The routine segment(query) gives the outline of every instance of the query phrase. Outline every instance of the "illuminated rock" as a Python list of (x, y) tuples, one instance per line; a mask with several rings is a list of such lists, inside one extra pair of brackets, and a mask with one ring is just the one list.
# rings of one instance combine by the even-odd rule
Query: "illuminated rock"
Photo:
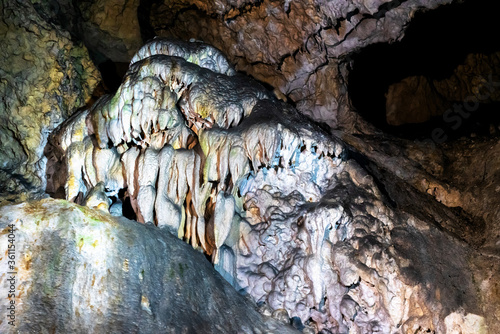
[[(7, 231), (9, 224), (14, 224), (16, 298), (7, 299), (10, 287), (2, 282), (0, 291), (5, 297), (0, 300), (1, 310), (6, 310), (15, 300), (14, 325), (9, 324), (5, 312), (0, 323), (0, 333), (24, 332), (101, 333), (141, 332), (146, 333), (179, 333), (186, 332), (209, 333), (299, 333), (292, 328), (258, 313), (254, 305), (240, 295), (216, 273), (203, 256), (167, 232), (149, 225), (140, 224), (122, 217), (113, 217), (108, 214), (61, 200), (47, 199), (38, 202), (4, 206), (0, 210), (0, 230)], [(6, 261), (0, 261), (1, 274), (11, 272)], [(0, 249), (7, 249), (8, 240), (7, 235), (0, 239)]]
[(70, 116), (72, 111), (83, 106), (90, 101), (91, 95), (100, 80), (100, 75), (90, 58), (86, 49), (80, 44), (74, 42), (69, 34), (61, 28), (44, 21), (31, 2), (23, 1), (19, 2), (1, 1), (0, 6), (1, 15), (0, 26), (0, 35), (4, 45), (0, 50), (0, 95), (2, 100), (0, 107), (0, 196), (13, 195), (20, 197), (39, 197), (46, 187), (45, 171), (47, 162), (44, 151), (48, 136), (60, 123)]

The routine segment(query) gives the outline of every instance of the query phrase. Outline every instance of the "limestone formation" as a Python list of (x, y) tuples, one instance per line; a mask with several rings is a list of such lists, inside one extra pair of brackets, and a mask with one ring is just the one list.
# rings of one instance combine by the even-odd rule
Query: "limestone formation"
[[(390, 135), (363, 117), (374, 110), (355, 110), (351, 86), (358, 52), (364, 53), (372, 43), (398, 43), (410, 29), (413, 18), (432, 8), (458, 8), (463, 2), (450, 0), (364, 1), (316, 0), (284, 1), (224, 0), (218, 1), (18, 0), (2, 2), (0, 32), (6, 36), (0, 83), (3, 101), (1, 132), (0, 185), (18, 199), (51, 195), (56, 198), (11, 205), (12, 197), (0, 196), (1, 253), (7, 249), (8, 223), (18, 226), (18, 327), (12, 328), (0, 319), (0, 332), (102, 332), (293, 333), (291, 326), (304, 333), (494, 333), (500, 322), (500, 201), (498, 124), (491, 123), (486, 135), (474, 132), (463, 136), (456, 130), (471, 124), (469, 95), (486, 102), (499, 101), (498, 52), (491, 39), (486, 49), (473, 51), (453, 73), (438, 79), (418, 71), (396, 79), (386, 94), (392, 125), (424, 120), (435, 114), (454, 119), (448, 128), (432, 127), (427, 136)], [(99, 79), (78, 39), (83, 41), (98, 65), (104, 58), (131, 64), (119, 88), (82, 108)], [(369, 68), (380, 68), (377, 78), (360, 77), (368, 82), (359, 97), (366, 98), (387, 70), (385, 65), (369, 57)], [(493, 22), (485, 0), (476, 0), (485, 19)], [(467, 17), (462, 24), (472, 31), (475, 26)], [(1, 283), (0, 296), (6, 296), (8, 285)], [(5, 309), (9, 299), (3, 298), (0, 306)]]
[(401, 40), (404, 34), (404, 28), (418, 10), (428, 9), (452, 2), (448, 0), (370, 1), (253, 1), (225, 0), (212, 3), (196, 0), (156, 1), (151, 8), (151, 25), (156, 35), (172, 38), (187, 39), (192, 38), (211, 44), (223, 51), (239, 70), (244, 71), (256, 78), (269, 84), (282, 94), (295, 102), (300, 111), (316, 120), (324, 122), (331, 126), (346, 125), (352, 121), (345, 82), (351, 55), (369, 44)]
[[(222, 246), (230, 231), (234, 213), (242, 213), (242, 196), (252, 189), (253, 180), (260, 182), (267, 177), (283, 185), (287, 182), (306, 182), (303, 195), (310, 199), (319, 198), (340, 162), (341, 149), (339, 144), (330, 140), (318, 129), (307, 125), (297, 126), (304, 119), (291, 108), (269, 99), (271, 95), (261, 86), (232, 72), (225, 58), (215, 49), (195, 43), (177, 46), (171, 41), (158, 39), (143, 48), (133, 60), (130, 71), (115, 95), (102, 97), (90, 110), (84, 111), (65, 122), (51, 137), (51, 149), (62, 162), (67, 161), (65, 184), (51, 184), (50, 188), (56, 190), (63, 185), (66, 198), (73, 201), (85, 197), (97, 184), (102, 183), (110, 196), (117, 200), (117, 194), (125, 189), (140, 222), (149, 222), (168, 227), (180, 237), (189, 236), (194, 247), (201, 246), (208, 254)], [(214, 224), (213, 239), (206, 245), (205, 224)], [(204, 222), (208, 210), (209, 215), (213, 212), (213, 222)], [(184, 54), (175, 49), (183, 46), (186, 50)], [(91, 139), (95, 135), (95, 145)]]
[(43, 153), (49, 133), (54, 129), (76, 109), (83, 106), (89, 101), (93, 91), (100, 79), (98, 72), (90, 60), (86, 49), (81, 45), (73, 43), (68, 33), (43, 20), (29, 1), (0, 1), (1, 16), (0, 25), (0, 34), (3, 46), (0, 51), (0, 94), (2, 98), (0, 105), (0, 161), (0, 181), (2, 185), (0, 191), (3, 195), (25, 191), (45, 191), (45, 169), (46, 159)]

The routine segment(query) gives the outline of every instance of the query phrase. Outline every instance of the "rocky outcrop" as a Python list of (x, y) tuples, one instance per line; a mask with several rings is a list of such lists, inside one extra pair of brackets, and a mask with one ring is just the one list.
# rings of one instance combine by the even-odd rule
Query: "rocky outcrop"
[(216, 273), (203, 256), (167, 232), (123, 218), (119, 218), (60, 200), (47, 199), (39, 202), (5, 206), (0, 209), (1, 250), (8, 250), (7, 245), (15, 245), (9, 249), (9, 256), (14, 256), (15, 269), (9, 269), (7, 261), (2, 260), (1, 269), (3, 280), (14, 278), (1, 285), (0, 293), (7, 297), (12, 286), (18, 291), (15, 298), (2, 298), (0, 305), (3, 310), (14, 309), (15, 316), (10, 318), (2, 311), (1, 333), (33, 332), (78, 333), (230, 333), (299, 333), (292, 328), (259, 314), (253, 304), (240, 295)]
[[(46, 201), (3, 207), (1, 214), (3, 224), (29, 222), (19, 228), (27, 246), (63, 240), (63, 258), (41, 246), (21, 260), (23, 276), (38, 264), (31, 260), (39, 253), (44, 262), (57, 264), (28, 273), (27, 285), (38, 281), (27, 295), (23, 289), (16, 298), (28, 298), (20, 312), (26, 330), (75, 331), (95, 316), (108, 332), (144, 325), (144, 331), (284, 332), (258, 315), (209, 269), (190, 256), (182, 261), (177, 252), (194, 253), (189, 247), (179, 245), (178, 237), (206, 256), (227, 281), (259, 305), (259, 311), (291, 324), (306, 333), (393, 333), (487, 333), (499, 325), (500, 226), (498, 137), (474, 137), (452, 140), (451, 131), (467, 122), (466, 109), (453, 110), (451, 129), (432, 128), (426, 140), (400, 139), (378, 130), (352, 109), (347, 91), (353, 53), (372, 43), (398, 41), (415, 13), (451, 1), (231, 1), (201, 2), (197, 0), (122, 2), (114, 1), (50, 1), (32, 6), (19, 1), (8, 7), (62, 23), (53, 3), (80, 20), (71, 30), (74, 38), (85, 38), (84, 25), (97, 38), (86, 41), (93, 52), (106, 58), (133, 61), (119, 89), (73, 115), (56, 130), (51, 131), (69, 112), (50, 124), (51, 137), (45, 151), (48, 164), (28, 165), (31, 175), (16, 165), (17, 161), (32, 161), (21, 145), (9, 144), (1, 161), (12, 192), (32, 183), (39, 189), (48, 173), (47, 193), (78, 203)], [(430, 82), (424, 75), (411, 77), (389, 91), (389, 104), (397, 124), (438, 114), (448, 101), (466, 102), (467, 96), (489, 92), (488, 100), (497, 99), (498, 76), (468, 79), (472, 73), (489, 74), (498, 56), (486, 59), (479, 56), (469, 59), (471, 66), (460, 66), (450, 80)], [(135, 12), (151, 8), (149, 27), (154, 34), (182, 38), (183, 42), (155, 38), (132, 57), (130, 53), (137, 38)], [(172, 269), (175, 280), (148, 280), (146, 265), (158, 277), (165, 278), (164, 267)], [(17, 118), (13, 127), (7, 112), (4, 135), (27, 126)], [(106, 264), (88, 261), (96, 248), (110, 259)], [(75, 278), (74, 299), (68, 297), (66, 277)], [(107, 22), (105, 17), (128, 17), (130, 28), (119, 22)], [(71, 222), (84, 221), (65, 231), (57, 215)], [(405, 94), (418, 92), (418, 103), (408, 106)], [(47, 136), (24, 138), (43, 148)], [(237, 71), (244, 71), (274, 88), (274, 92)], [(309, 121), (303, 114), (328, 124), (330, 129)], [(81, 305), (98, 305), (101, 312), (85, 309)], [(192, 282), (195, 293), (179, 290)], [(415, 119), (401, 117), (403, 111), (417, 114)], [(191, 266), (203, 268), (200, 277), (191, 271)], [(188, 322), (185, 313), (203, 315)], [(99, 237), (114, 247), (102, 249)], [(249, 309), (249, 322), (243, 318), (241, 309)], [(108, 225), (111, 237), (98, 234)], [(107, 291), (112, 298), (100, 299), (100, 291)], [(130, 217), (146, 225), (111, 216)], [(176, 307), (172, 311), (162, 302), (177, 293), (166, 300)], [(97, 291), (90, 299), (82, 290)], [(37, 231), (37, 224), (54, 233)], [(142, 322), (128, 322), (140, 314)], [(176, 280), (187, 270), (186, 281)], [(294, 102), (297, 108), (276, 99)], [(93, 283), (93, 274), (103, 279)], [(179, 325), (167, 321), (179, 318)], [(51, 267), (69, 268), (58, 272)]]
[(90, 60), (86, 48), (71, 41), (69, 34), (42, 19), (29, 1), (1, 1), (0, 37), (4, 43), (0, 51), (0, 94), (2, 98), (0, 105), (0, 136), (1, 140), (0, 155), (0, 181), (2, 194), (26, 191), (43, 191), (45, 187), (45, 168), (46, 160), (42, 154), (49, 133), (76, 109), (86, 104), (100, 79), (100, 75)]

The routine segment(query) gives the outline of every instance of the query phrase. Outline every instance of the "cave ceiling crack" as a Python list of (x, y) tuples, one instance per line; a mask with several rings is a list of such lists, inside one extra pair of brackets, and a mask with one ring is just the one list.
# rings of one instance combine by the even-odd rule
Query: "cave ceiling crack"
[(385, 17), (386, 13), (396, 8), (397, 8), (404, 3), (408, 1), (409, 0), (392, 0), (394, 1), (387, 2), (380, 5), (377, 12), (372, 15), (371, 16), (376, 19), (382, 18)]

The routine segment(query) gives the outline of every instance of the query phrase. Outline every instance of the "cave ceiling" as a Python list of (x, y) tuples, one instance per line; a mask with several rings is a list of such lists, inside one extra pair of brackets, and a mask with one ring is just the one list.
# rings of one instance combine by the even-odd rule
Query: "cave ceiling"
[(500, 44), (493, 31), (500, 31), (491, 2), (484, 0), (351, 0), (347, 1), (195, 0), (0, 0), (0, 97), (0, 187), (1, 264), (0, 332), (107, 333), (494, 333), (500, 322), (500, 74)]

